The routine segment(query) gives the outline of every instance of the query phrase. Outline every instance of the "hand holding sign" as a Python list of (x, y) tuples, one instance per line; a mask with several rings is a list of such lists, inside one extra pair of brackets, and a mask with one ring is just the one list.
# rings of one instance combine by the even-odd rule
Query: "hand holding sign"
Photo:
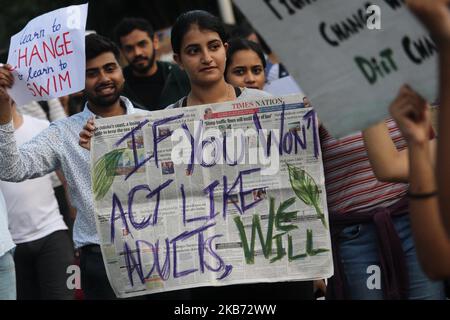
[(11, 88), (14, 83), (14, 78), (11, 73), (11, 71), (12, 67), (9, 65), (0, 64), (0, 87), (5, 88), (5, 87), (10, 88)]
[(13, 74), (16, 82), (9, 92), (19, 106), (33, 100), (46, 100), (66, 95), (84, 89), (85, 50), (84, 45), (85, 29), (88, 4), (59, 9), (45, 14), (30, 21), (23, 30), (11, 38), (10, 50), (7, 62), (13, 66)]
[[(435, 100), (437, 93), (436, 46), (426, 32), (411, 14), (402, 0), (376, 1), (377, 6), (371, 6), (359, 0), (297, 1), (279, 1), (237, 0), (235, 2), (276, 52), (308, 97), (312, 100), (322, 122), (333, 136), (340, 137), (365, 128), (388, 116), (388, 107), (395, 98), (400, 87), (406, 82), (428, 100)], [(448, 28), (443, 26), (445, 20), (444, 7), (448, 0), (431, 1), (411, 0), (423, 13), (426, 25), (438, 27), (441, 31)], [(436, 19), (431, 12), (440, 12), (441, 22), (430, 21)], [(373, 27), (372, 18), (378, 18), (379, 29)], [(441, 3), (439, 9), (434, 2)], [(427, 6), (421, 2), (429, 2)], [(375, 12), (371, 7), (378, 8)]]
[(94, 122), (94, 117), (90, 117), (92, 118), (89, 118), (83, 129), (79, 134), (80, 138), (79, 141), (79, 145), (87, 150), (90, 150), (91, 144), (91, 140), (94, 135), (96, 128)]
[(399, 96), (394, 100), (389, 109), (392, 117), (396, 122), (404, 138), (409, 142), (415, 143), (423, 145), (428, 143), (430, 139), (430, 127), (431, 121), (430, 108), (426, 101), (414, 91), (407, 86), (405, 86), (400, 89)]
[(0, 64), (0, 125), (5, 124), (11, 121), (12, 116), (11, 109), (12, 103), (11, 98), (7, 92), (7, 88), (11, 88), (14, 82), (13, 76), (10, 71), (11, 67), (10, 65), (6, 65)]

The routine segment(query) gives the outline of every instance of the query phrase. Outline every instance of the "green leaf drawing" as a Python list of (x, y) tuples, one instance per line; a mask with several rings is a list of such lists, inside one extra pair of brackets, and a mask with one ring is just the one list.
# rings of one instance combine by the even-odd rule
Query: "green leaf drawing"
[(114, 150), (105, 154), (100, 158), (96, 162), (94, 166), (92, 179), (93, 183), (93, 191), (96, 202), (97, 201), (101, 200), (106, 194), (109, 190), (114, 180), (115, 176), (115, 172), (119, 162), (126, 148)]
[(317, 185), (314, 180), (306, 171), (287, 164), (288, 169), (289, 173), (289, 177), (292, 189), (299, 199), (307, 205), (315, 208), (317, 216), (321, 221), (324, 227), (328, 229), (325, 219), (325, 217), (320, 208), (320, 191)]

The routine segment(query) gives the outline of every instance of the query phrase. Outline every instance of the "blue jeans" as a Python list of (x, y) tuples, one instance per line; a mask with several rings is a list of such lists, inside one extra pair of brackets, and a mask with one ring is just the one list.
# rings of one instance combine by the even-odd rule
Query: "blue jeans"
[(12, 251), (9, 251), (0, 257), (0, 300), (16, 300), (16, 287), (15, 268)]
[[(382, 282), (381, 278), (376, 274), (380, 273), (377, 243), (377, 236), (374, 224), (369, 223), (367, 224), (360, 224), (347, 227), (343, 230), (340, 236), (340, 253), (350, 295), (350, 299), (373, 300), (383, 300)], [(414, 300), (432, 300), (445, 299), (444, 287), (443, 282), (430, 280), (425, 274), (422, 269), (417, 258), (415, 247), (410, 226), (410, 222), (409, 215), (402, 216), (393, 218), (393, 222), (399, 236), (406, 256), (406, 260), (409, 276), (409, 299)]]

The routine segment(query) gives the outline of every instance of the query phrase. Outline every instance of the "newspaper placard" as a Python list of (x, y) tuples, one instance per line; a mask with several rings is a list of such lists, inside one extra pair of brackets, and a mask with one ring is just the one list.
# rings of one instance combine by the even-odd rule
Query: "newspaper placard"
[(11, 38), (8, 62), (13, 68), (13, 72), (15, 83), (9, 93), (18, 106), (33, 101), (41, 101), (59, 97), (83, 90), (85, 83), (85, 29), (87, 16), (88, 4), (83, 5), (71, 6), (50, 12), (33, 19), (18, 33)]
[(117, 296), (126, 297), (203, 286), (216, 286), (260, 282), (272, 282), (329, 278), (333, 272), (323, 168), (316, 114), (311, 108), (303, 108), (303, 95), (250, 100), (159, 111), (146, 114), (99, 119), (91, 151), (91, 162), (97, 226), (108, 277)]
[(437, 54), (435, 45), (424, 29), (408, 10), (403, 0), (375, 0), (371, 1), (351, 0), (321, 0), (295, 1), (261, 0), (234, 0), (238, 6), (277, 54), (313, 104), (321, 120), (333, 136), (338, 137), (363, 129), (387, 116), (389, 104), (393, 101), (402, 85), (408, 84), (429, 100), (435, 101), (437, 94)]

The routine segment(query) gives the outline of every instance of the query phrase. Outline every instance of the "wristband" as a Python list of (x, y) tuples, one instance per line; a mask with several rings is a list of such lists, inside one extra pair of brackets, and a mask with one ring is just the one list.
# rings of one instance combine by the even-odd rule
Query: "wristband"
[(407, 192), (407, 196), (411, 199), (425, 199), (433, 197), (438, 195), (438, 191), (436, 190), (431, 192), (425, 193), (412, 193), (409, 191)]

